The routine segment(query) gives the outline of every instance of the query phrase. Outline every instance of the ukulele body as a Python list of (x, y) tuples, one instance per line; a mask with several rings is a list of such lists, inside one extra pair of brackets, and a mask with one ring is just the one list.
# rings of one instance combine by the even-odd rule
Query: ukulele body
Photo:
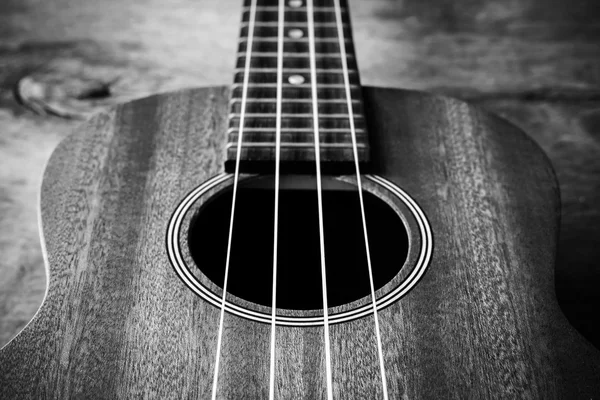
[[(554, 265), (560, 208), (559, 192), (553, 171), (543, 152), (520, 131), (503, 120), (460, 101), (417, 92), (366, 87), (364, 92), (371, 142), (371, 174), (381, 176), (402, 188), (419, 204), (431, 225), (434, 241), (431, 263), (423, 277), (407, 295), (378, 313), (390, 398), (591, 398), (600, 393), (600, 354), (566, 322), (554, 295)], [(228, 89), (219, 86), (158, 95), (128, 103), (93, 118), (57, 147), (47, 166), (42, 184), (41, 221), (48, 279), (46, 299), (31, 323), (0, 352), (0, 398), (188, 398), (207, 399), (211, 394), (220, 311), (185, 287), (169, 262), (165, 244), (166, 228), (177, 204), (194, 188), (223, 171)], [(268, 398), (271, 326), (225, 313), (218, 398)], [(373, 339), (373, 320), (372, 316), (330, 326), (334, 398), (381, 398), (381, 382)], [(276, 398), (326, 398), (323, 327), (277, 327), (275, 384)]]

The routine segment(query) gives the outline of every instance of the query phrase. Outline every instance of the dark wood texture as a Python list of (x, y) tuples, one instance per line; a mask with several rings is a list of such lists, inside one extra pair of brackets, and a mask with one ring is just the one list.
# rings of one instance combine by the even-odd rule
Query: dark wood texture
[[(427, 214), (434, 232), (435, 248), (432, 263), (423, 280), (408, 296), (379, 314), (391, 398), (591, 398), (600, 392), (600, 354), (567, 323), (555, 300), (553, 274), (559, 207), (556, 180), (545, 156), (533, 142), (507, 122), (459, 101), (408, 91), (366, 88), (365, 103), (372, 136), (373, 171), (407, 189)], [(207, 398), (210, 389), (219, 312), (192, 294), (177, 277), (168, 262), (164, 246), (166, 225), (177, 202), (192, 188), (222, 170), (228, 92), (225, 88), (206, 88), (156, 96), (130, 103), (95, 118), (57, 147), (46, 170), (42, 192), (42, 218), (48, 260), (50, 286), (44, 304), (31, 324), (0, 352), (0, 398), (128, 398), (146, 396), (162, 398)], [(268, 327), (227, 315), (225, 322), (220, 392), (224, 398), (265, 398), (268, 385)], [(379, 393), (372, 320), (364, 319), (331, 328), (334, 388), (335, 398), (375, 398)], [(322, 329), (279, 328), (277, 339), (277, 391), (280, 398), (324, 398)]]
[[(312, 104), (312, 79), (309, 19), (306, 0), (294, 8), (287, 4), (284, 9), (282, 67), (281, 157), (282, 169), (291, 172), (313, 172), (315, 168), (314, 131), (314, 117), (318, 118), (321, 160), (324, 171), (353, 171), (354, 165), (351, 118), (354, 124), (359, 162), (364, 164), (370, 159), (360, 82), (352, 36), (350, 16), (346, 1), (320, 0), (313, 3), (315, 71), (318, 103), (316, 113)], [(241, 159), (241, 171), (264, 170), (272, 171), (275, 158), (276, 107), (277, 103), (278, 68), (279, 0), (246, 0), (244, 4), (235, 72), (231, 95), (226, 167), (229, 172), (234, 172), (236, 158)], [(243, 140), (239, 156), (237, 147), (243, 110), (244, 112)], [(241, 105), (244, 99), (244, 84), (247, 79), (246, 109), (242, 110)], [(246, 69), (246, 59), (250, 48), (250, 68)], [(340, 5), (340, 21), (336, 13), (336, 4)], [(346, 55), (346, 74), (342, 60), (342, 54)], [(254, 27), (252, 41), (249, 37), (251, 25)], [(338, 34), (338, 27), (342, 27), (343, 37)], [(352, 111), (348, 107), (348, 99), (352, 104)]]

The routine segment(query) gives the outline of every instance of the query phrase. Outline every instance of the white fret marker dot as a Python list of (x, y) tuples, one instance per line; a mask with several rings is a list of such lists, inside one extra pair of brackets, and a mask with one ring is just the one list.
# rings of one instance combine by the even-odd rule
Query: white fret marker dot
[(300, 75), (292, 75), (290, 76), (289, 76), (288, 80), (290, 84), (297, 85), (304, 83), (305, 81), (304, 77)]
[(290, 38), (297, 39), (302, 38), (304, 35), (303, 31), (300, 29), (290, 29), (288, 33), (288, 35)]
[(302, 6), (303, 4), (304, 3), (300, 0), (290, 0), (288, 3), (289, 6), (293, 8), (298, 8)]

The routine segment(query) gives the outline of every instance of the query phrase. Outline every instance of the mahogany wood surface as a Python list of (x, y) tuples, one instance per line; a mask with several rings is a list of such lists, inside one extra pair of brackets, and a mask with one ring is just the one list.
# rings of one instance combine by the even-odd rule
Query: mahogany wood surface
[[(553, 274), (559, 210), (558, 190), (552, 169), (540, 149), (511, 124), (459, 101), (410, 91), (365, 88), (365, 104), (370, 123), (373, 163), (370, 172), (386, 177), (410, 193), (424, 210), (433, 228), (435, 248), (431, 265), (422, 281), (407, 296), (379, 314), (391, 398), (592, 398), (600, 392), (600, 354), (568, 325), (555, 300)], [(129, 103), (97, 116), (59, 145), (51, 158), (43, 180), (41, 209), (49, 271), (49, 288), (44, 304), (31, 324), (0, 352), (0, 398), (206, 398), (210, 395), (219, 311), (194, 295), (181, 282), (169, 264), (165, 249), (165, 228), (176, 204), (193, 188), (222, 170), (226, 137), (228, 88), (214, 87), (159, 95)], [(269, 326), (226, 315), (219, 392), (221, 398), (265, 398), (268, 390)], [(331, 328), (334, 398), (373, 398), (380, 395), (372, 321), (368, 318)], [(276, 390), (279, 398), (324, 398), (324, 377), (322, 328), (278, 328)]]
[[(350, 0), (355, 40), (362, 81), (368, 85), (417, 89), (468, 99), (498, 113), (519, 126), (543, 148), (552, 161), (560, 183), (562, 211), (556, 281), (556, 291), (562, 310), (578, 330), (600, 349), (600, 325), (598, 321), (600, 272), (600, 100), (598, 5), (597, 0), (526, 1), (482, 0), (460, 2), (449, 0)], [(0, 128), (0, 293), (0, 345), (4, 345), (26, 325), (41, 304), (47, 284), (37, 222), (37, 205), (43, 167), (57, 143), (81, 123), (75, 120), (107, 106), (156, 93), (184, 88), (231, 83), (242, 2), (238, 0), (139, 0), (131, 3), (120, 0), (5, 0), (0, 3)], [(20, 85), (31, 90), (25, 100), (16, 95)]]

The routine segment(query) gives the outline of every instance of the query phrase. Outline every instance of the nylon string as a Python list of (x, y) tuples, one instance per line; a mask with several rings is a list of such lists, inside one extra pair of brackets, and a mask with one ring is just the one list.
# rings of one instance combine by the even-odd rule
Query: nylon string
[(333, 400), (331, 361), (328, 308), (327, 294), (326, 271), (323, 220), (322, 193), (320, 158), (318, 105), (315, 46), (315, 36), (313, 6), (313, 0), (307, 0), (307, 13), (309, 40), (310, 66), (312, 95), (313, 118), (316, 173), (317, 186), (319, 229), (320, 247), (323, 305), (324, 331), (326, 365), (327, 397), (328, 400)]
[(240, 116), (239, 134), (237, 144), (232, 203), (228, 240), (224, 281), (223, 288), (220, 311), (220, 316), (215, 363), (212, 392), (212, 400), (216, 400), (221, 349), (223, 332), (225, 308), (231, 251), (233, 227), (236, 201), (239, 177), (239, 172), (244, 124), (250, 69), (250, 64), (253, 40), (256, 11), (256, 0), (251, 0), (251, 8), (250, 12), (248, 33), (243, 88)]
[(384, 400), (388, 400), (387, 384), (386, 379), (385, 365), (383, 356), (381, 336), (380, 332), (373, 277), (365, 213), (360, 170), (359, 166), (357, 145), (352, 102), (345, 44), (345, 39), (343, 30), (340, 0), (334, 0), (336, 18), (342, 68), (343, 72), (349, 119), (353, 148), (357, 183), (360, 205), (361, 215), (368, 269), (374, 320), (379, 362), (383, 391), (383, 396)]
[(277, 83), (276, 123), (276, 149), (275, 154), (276, 158), (275, 169), (275, 195), (274, 220), (273, 268), (272, 287), (271, 340), (270, 373), (269, 396), (270, 400), (274, 400), (275, 394), (275, 377), (276, 355), (275, 350), (276, 328), (276, 299), (278, 236), (279, 195), (281, 131), (282, 103), (283, 59), (285, 0), (279, 0), (278, 17)]

